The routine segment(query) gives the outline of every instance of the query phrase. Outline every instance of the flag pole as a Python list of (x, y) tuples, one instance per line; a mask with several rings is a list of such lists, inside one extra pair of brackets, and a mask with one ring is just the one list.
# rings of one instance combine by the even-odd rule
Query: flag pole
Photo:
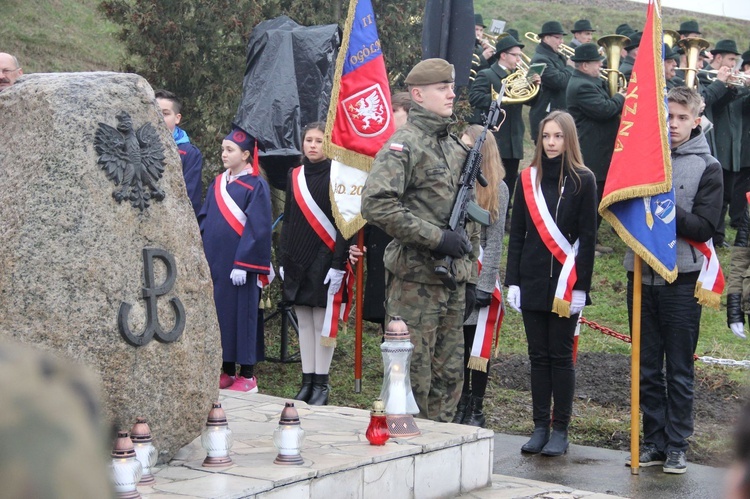
[(632, 306), (631, 351), (631, 475), (639, 475), (639, 448), (640, 426), (639, 409), (640, 359), (641, 320), (642, 298), (642, 261), (639, 255), (635, 253), (634, 260), (634, 272)]
[(355, 380), (355, 393), (361, 393), (362, 364), (363, 314), (363, 280), (364, 268), (363, 264), (364, 256), (364, 228), (360, 228), (358, 232), (357, 241), (357, 245), (362, 255), (358, 260), (356, 264), (356, 280), (355, 325), (355, 370), (354, 374)]

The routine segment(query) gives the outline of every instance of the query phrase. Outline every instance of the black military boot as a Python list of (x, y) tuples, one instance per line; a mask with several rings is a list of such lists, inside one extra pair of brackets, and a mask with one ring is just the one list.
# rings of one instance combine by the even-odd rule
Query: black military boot
[(294, 399), (297, 400), (308, 402), (311, 396), (312, 392), (312, 387), (313, 373), (302, 373), (302, 384), (300, 389)]
[(541, 449), (541, 454), (545, 456), (560, 456), (566, 453), (569, 445), (568, 438), (568, 430), (561, 430), (553, 429), (552, 433), (547, 444)]
[(550, 430), (548, 425), (544, 427), (537, 427), (535, 428), (529, 441), (521, 447), (522, 452), (536, 454), (541, 452), (550, 439)]
[(471, 397), (471, 393), (462, 393), (462, 394), (457, 406), (455, 415), (451, 422), (457, 424), (462, 424), (466, 418), (467, 414), (467, 408), (469, 408)]
[(464, 420), (464, 424), (472, 426), (480, 427), (484, 428), (486, 421), (485, 415), (483, 413), (483, 397), (479, 397), (471, 396), (471, 411)]
[(330, 391), (329, 380), (329, 374), (314, 374), (312, 381), (312, 393), (308, 401), (308, 404), (313, 405), (327, 405)]

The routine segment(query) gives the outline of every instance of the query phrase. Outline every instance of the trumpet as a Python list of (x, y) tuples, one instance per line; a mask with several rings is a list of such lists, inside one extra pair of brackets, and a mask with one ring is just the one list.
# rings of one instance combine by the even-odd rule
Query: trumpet
[[(750, 85), (750, 75), (742, 73), (731, 73), (726, 83), (728, 85), (739, 87), (746, 86)], [(708, 78), (711, 81), (715, 81), (719, 71), (715, 70), (700, 69), (697, 73), (703, 73), (709, 75)]]

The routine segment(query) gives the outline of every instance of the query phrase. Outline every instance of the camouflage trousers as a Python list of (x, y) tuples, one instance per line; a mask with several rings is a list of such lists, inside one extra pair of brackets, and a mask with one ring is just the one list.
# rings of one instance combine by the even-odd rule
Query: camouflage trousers
[(399, 315), (407, 324), (414, 348), (411, 364), (410, 375), (413, 392), (420, 411), (419, 417), (441, 422), (451, 422), (461, 393), (464, 369), (463, 360), (464, 353), (463, 322), (465, 295), (465, 286), (460, 283), (457, 291), (452, 292), (442, 285), (432, 285), (402, 280), (387, 271), (386, 315), (391, 318)]

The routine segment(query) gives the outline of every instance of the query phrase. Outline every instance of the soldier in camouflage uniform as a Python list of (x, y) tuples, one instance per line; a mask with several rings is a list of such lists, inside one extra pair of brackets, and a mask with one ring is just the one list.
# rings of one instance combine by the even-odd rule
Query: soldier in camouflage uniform
[(0, 497), (51, 499), (60, 497), (102, 499), (114, 497), (114, 491), (109, 480), (102, 422), (93, 376), (82, 368), (55, 358), (50, 354), (4, 341), (0, 343), (0, 452)]
[[(377, 155), (363, 192), (362, 213), (369, 222), (381, 228), (394, 239), (385, 250), (384, 263), (386, 270), (386, 314), (390, 317), (400, 316), (408, 325), (415, 348), (411, 365), (411, 384), (422, 417), (442, 422), (451, 421), (461, 392), (463, 373), (463, 346), (462, 326), (466, 301), (473, 308), (472, 291), (476, 282), (479, 235), (478, 225), (470, 224), (467, 228), (470, 238), (464, 230), (452, 231), (446, 229), (467, 149), (447, 128), (452, 124), (454, 70), (452, 65), (441, 59), (427, 59), (414, 67), (405, 80), (409, 88), (412, 104), (406, 125), (397, 130)], [(435, 254), (454, 256), (457, 289), (451, 292), (434, 273)]]

